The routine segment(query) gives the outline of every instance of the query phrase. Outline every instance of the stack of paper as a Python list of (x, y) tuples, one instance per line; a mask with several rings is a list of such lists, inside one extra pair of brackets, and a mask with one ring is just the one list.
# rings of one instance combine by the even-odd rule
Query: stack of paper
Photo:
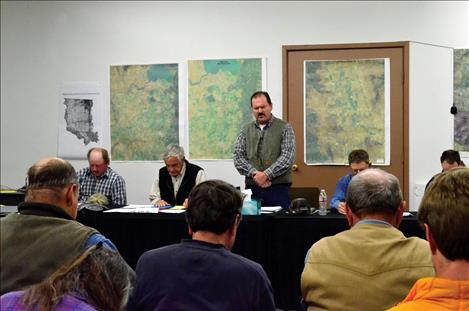
[(103, 211), (106, 213), (158, 213), (160, 209), (152, 205), (129, 205), (121, 208), (119, 208)]
[(262, 207), (261, 208), (261, 213), (263, 214), (270, 213), (274, 213), (279, 211), (283, 208), (280, 206), (264, 206)]
[(168, 209), (160, 210), (161, 213), (184, 213), (185, 211), (185, 207), (181, 205), (177, 205), (173, 207)]

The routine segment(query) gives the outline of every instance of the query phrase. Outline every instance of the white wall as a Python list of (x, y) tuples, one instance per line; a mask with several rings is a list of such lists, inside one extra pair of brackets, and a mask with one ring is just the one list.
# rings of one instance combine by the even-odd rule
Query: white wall
[(409, 121), (410, 125), (409, 138), (409, 181), (410, 189), (409, 203), (412, 210), (417, 210), (423, 194), (425, 186), (432, 176), (441, 171), (440, 158), (442, 151), (453, 148), (453, 115), (449, 114), (453, 99), (453, 52), (451, 48), (411, 42), (410, 47), (409, 103)]
[[(16, 188), (22, 185), (26, 169), (39, 158), (57, 154), (57, 105), (59, 98), (59, 88), (62, 82), (77, 81), (101, 81), (105, 87), (105, 100), (109, 104), (109, 64), (178, 62), (193, 58), (259, 56), (267, 57), (267, 83), (274, 105), (274, 114), (282, 116), (282, 45), (406, 41), (410, 40), (453, 47), (469, 47), (468, 2), (303, 2), (259, 1), (255, 2), (26, 2), (1, 1), (1, 184)], [(148, 189), (161, 163), (155, 162), (136, 163), (112, 163), (127, 181), (129, 202), (145, 204)], [(195, 162), (205, 167), (209, 178), (222, 178), (236, 185), (243, 183), (230, 161), (216, 162)], [(410, 168), (411, 175), (423, 178), (432, 174), (436, 169), (414, 161)], [(449, 115), (444, 114), (445, 122), (436, 124), (425, 134), (430, 137), (435, 133), (446, 132)], [(425, 117), (416, 115), (412, 120), (411, 131), (428, 121)], [(450, 102), (432, 102), (434, 106), (449, 107)], [(429, 146), (416, 140), (414, 150)], [(429, 158), (441, 152), (439, 145), (432, 153), (424, 156)], [(72, 161), (77, 168), (87, 165), (85, 161)], [(445, 137), (441, 145), (451, 145), (451, 137)], [(434, 118), (439, 108), (428, 111)], [(411, 106), (427, 104), (410, 102)]]

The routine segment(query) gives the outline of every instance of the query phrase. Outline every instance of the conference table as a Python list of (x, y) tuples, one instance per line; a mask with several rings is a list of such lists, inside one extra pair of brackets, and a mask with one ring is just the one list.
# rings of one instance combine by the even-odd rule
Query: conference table
[[(281, 211), (273, 214), (251, 215), (243, 215), (243, 219), (238, 229), (236, 240), (232, 252), (241, 255), (257, 262), (262, 265), (272, 284), (277, 309), (292, 310), (297, 309), (301, 299), (300, 284), (301, 273), (303, 269), (305, 256), (311, 245), (323, 237), (333, 235), (349, 228), (346, 218), (342, 215), (330, 212), (327, 216), (311, 215), (292, 215)], [(131, 267), (135, 268), (138, 259), (145, 251), (174, 243), (178, 243), (181, 239), (190, 238), (188, 232), (184, 214), (144, 213), (106, 213), (83, 210), (79, 212), (78, 221), (95, 228), (115, 243), (121, 254)], [(415, 214), (404, 218), (400, 228), (406, 236), (418, 236), (424, 238), (424, 233), (418, 224)]]

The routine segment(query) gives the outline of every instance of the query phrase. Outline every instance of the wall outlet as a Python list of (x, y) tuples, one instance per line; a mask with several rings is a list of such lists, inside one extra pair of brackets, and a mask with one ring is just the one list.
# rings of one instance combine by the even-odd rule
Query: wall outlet
[(423, 184), (415, 184), (414, 187), (414, 195), (417, 197), (423, 197), (425, 190), (425, 186), (427, 185)]

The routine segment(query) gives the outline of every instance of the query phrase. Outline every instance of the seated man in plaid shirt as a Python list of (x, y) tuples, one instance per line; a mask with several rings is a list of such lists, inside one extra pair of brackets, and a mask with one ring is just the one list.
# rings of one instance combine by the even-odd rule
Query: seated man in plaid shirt
[(95, 197), (101, 195), (107, 197), (107, 204), (103, 204), (110, 208), (121, 207), (127, 205), (126, 194), (126, 187), (124, 179), (116, 172), (109, 167), (110, 162), (109, 155), (106, 149), (100, 148), (91, 148), (88, 152), (87, 156), (89, 164), (89, 167), (83, 168), (78, 172), (80, 188), (79, 202), (84, 203), (92, 203), (89, 198), (93, 196)]

